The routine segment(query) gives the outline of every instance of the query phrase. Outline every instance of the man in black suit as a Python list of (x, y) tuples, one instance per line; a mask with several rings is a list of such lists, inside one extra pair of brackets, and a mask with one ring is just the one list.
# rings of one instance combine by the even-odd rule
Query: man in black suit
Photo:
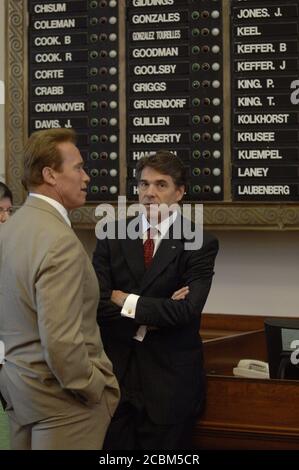
[[(136, 171), (140, 202), (145, 208), (145, 214), (134, 220), (128, 221), (128, 229), (135, 221), (140, 235), (139, 239), (115, 239), (107, 237), (98, 240), (93, 260), (101, 288), (101, 298), (98, 317), (105, 349), (113, 364), (122, 392), (121, 401), (108, 431), (104, 447), (108, 450), (121, 449), (184, 449), (191, 445), (191, 433), (196, 419), (201, 411), (205, 395), (205, 382), (203, 368), (202, 345), (199, 333), (201, 313), (211, 286), (215, 258), (218, 250), (218, 240), (210, 234), (204, 232), (202, 246), (187, 250), (183, 228), (184, 222), (180, 211), (171, 211), (167, 218), (161, 209), (182, 201), (186, 185), (186, 171), (180, 159), (171, 153), (162, 151), (138, 161)], [(152, 222), (152, 214), (156, 214), (156, 223)]]

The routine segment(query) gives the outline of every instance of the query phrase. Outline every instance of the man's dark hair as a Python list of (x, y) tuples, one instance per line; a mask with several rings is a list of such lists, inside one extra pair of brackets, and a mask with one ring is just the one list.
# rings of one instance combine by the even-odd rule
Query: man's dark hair
[(138, 162), (136, 166), (136, 178), (138, 183), (141, 178), (141, 174), (144, 168), (148, 167), (153, 169), (162, 174), (171, 176), (175, 185), (178, 187), (181, 186), (186, 186), (187, 175), (186, 174), (186, 169), (183, 164), (180, 158), (171, 152), (162, 150), (152, 154), (148, 155), (141, 158)]
[(9, 198), (12, 204), (13, 202), (13, 196), (11, 191), (4, 183), (0, 182), (0, 200), (1, 200), (5, 198)]

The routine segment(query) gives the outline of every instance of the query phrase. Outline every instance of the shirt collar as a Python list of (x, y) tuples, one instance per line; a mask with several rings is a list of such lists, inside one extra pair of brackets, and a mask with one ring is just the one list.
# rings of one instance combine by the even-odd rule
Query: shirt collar
[[(154, 226), (153, 228), (155, 228), (161, 236), (163, 238), (166, 234), (171, 226), (173, 224), (177, 217), (177, 211), (174, 211), (170, 216), (165, 219), (160, 223)], [(146, 233), (150, 227), (151, 227), (143, 212), (142, 217), (142, 234), (144, 235), (145, 231)]]
[(30, 192), (29, 195), (30, 196), (38, 198), (43, 200), (47, 202), (57, 210), (63, 217), (69, 226), (71, 226), (71, 222), (68, 216), (68, 213), (65, 207), (64, 206), (54, 199), (44, 195), (37, 193)]

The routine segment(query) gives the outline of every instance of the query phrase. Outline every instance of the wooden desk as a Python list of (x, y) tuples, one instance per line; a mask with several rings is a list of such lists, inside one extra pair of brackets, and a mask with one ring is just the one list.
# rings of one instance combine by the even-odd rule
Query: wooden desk
[(249, 379), (233, 377), (233, 369), (241, 358), (249, 358), (267, 361), (266, 345), (264, 333), (264, 317), (225, 315), (203, 315), (202, 336), (204, 343), (205, 364), (208, 376), (207, 383), (207, 402), (205, 412), (197, 424), (194, 436), (194, 444), (197, 449), (299, 449), (299, 381)]

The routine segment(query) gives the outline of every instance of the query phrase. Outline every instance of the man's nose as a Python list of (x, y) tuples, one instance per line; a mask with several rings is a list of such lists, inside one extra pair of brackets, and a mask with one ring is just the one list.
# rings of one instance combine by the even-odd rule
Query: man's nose
[(155, 196), (157, 192), (157, 189), (155, 184), (151, 183), (149, 183), (146, 190), (146, 195), (149, 196)]
[(84, 174), (83, 176), (83, 180), (87, 185), (90, 181), (90, 179), (89, 175), (84, 171), (86, 170), (83, 170)]
[(3, 211), (0, 216), (0, 222), (3, 223), (7, 221), (9, 217), (9, 213), (7, 211)]

